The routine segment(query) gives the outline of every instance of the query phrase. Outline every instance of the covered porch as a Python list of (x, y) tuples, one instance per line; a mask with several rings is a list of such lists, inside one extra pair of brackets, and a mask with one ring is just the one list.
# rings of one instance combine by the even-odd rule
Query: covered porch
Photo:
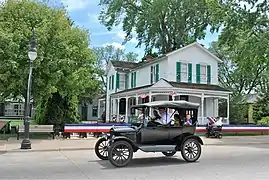
[[(118, 121), (120, 116), (124, 118), (127, 123), (130, 116), (138, 116), (138, 111), (132, 111), (131, 108), (134, 105), (149, 102), (155, 101), (170, 100), (170, 101), (185, 100), (191, 102), (200, 104), (198, 115), (198, 122), (201, 126), (208, 122), (207, 117), (218, 117), (218, 99), (227, 99), (227, 112), (226, 117), (223, 117), (223, 124), (229, 124), (229, 96), (230, 92), (226, 91), (215, 90), (203, 89), (197, 89), (183, 88), (172, 86), (167, 87), (167, 85), (162, 85), (162, 87), (154, 85), (148, 87), (144, 87), (134, 90), (127, 90), (120, 92), (112, 94), (110, 100), (110, 119), (112, 116), (116, 116)], [(150, 110), (150, 116), (152, 113)]]

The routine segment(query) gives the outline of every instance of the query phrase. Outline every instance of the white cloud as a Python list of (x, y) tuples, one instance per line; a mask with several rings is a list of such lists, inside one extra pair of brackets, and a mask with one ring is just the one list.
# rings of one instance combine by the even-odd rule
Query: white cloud
[[(119, 31), (116, 36), (118, 38), (122, 40), (124, 40), (126, 36), (126, 33), (122, 32), (124, 31)], [(136, 43), (134, 44), (138, 43), (138, 39), (137, 41), (135, 38), (134, 36), (132, 39), (127, 42)]]
[(120, 48), (118, 49), (124, 50), (125, 48), (125, 46), (120, 43), (114, 42), (110, 43), (106, 43), (102, 45), (104, 47), (110, 45), (114, 46), (116, 48)]
[(66, 7), (68, 11), (74, 11), (86, 8), (91, 2), (91, 0), (61, 0), (61, 1)]

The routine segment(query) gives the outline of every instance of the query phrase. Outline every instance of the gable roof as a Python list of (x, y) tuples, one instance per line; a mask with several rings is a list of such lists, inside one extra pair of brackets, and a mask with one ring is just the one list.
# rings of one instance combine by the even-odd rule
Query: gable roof
[(130, 62), (124, 61), (120, 61), (112, 60), (110, 61), (114, 67), (119, 67), (121, 68), (132, 69), (134, 68), (139, 64), (141, 63)]
[(188, 45), (174, 51), (168, 53), (165, 55), (169, 56), (173, 54), (177, 53), (193, 46), (195, 46), (199, 48), (205, 52), (207, 54), (217, 61), (220, 62), (222, 62), (222, 60), (209, 51), (209, 50), (199, 43), (197, 42), (193, 42), (195, 43), (192, 43)]
[(166, 82), (170, 85), (175, 88), (195, 89), (202, 90), (220, 91), (226, 92), (230, 92), (230, 91), (224, 88), (217, 85), (207, 84), (200, 84), (192, 83), (178, 82), (168, 81), (162, 78), (159, 81), (153, 84), (151, 84), (134, 88), (130, 89), (128, 89), (111, 94), (113, 95), (118, 94), (126, 92), (129, 92), (145, 88), (154, 87), (154, 85), (161, 81), (165, 81)]
[(115, 68), (129, 69), (130, 70), (138, 68), (152, 64), (157, 62), (163, 60), (167, 59), (167, 57), (173, 54), (177, 53), (193, 46), (195, 46), (199, 48), (214, 59), (219, 62), (222, 62), (222, 60), (209, 51), (209, 50), (199, 43), (197, 42), (195, 42), (188, 45), (173, 51), (166, 54), (153, 59), (149, 61), (140, 62), (136, 63), (134, 62), (120, 61), (112, 60), (110, 61)]

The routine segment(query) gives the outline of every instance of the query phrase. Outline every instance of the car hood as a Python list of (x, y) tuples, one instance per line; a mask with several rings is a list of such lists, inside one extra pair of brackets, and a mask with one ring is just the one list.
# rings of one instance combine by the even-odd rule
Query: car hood
[(136, 130), (134, 128), (130, 127), (112, 127), (110, 130), (110, 132), (136, 132)]

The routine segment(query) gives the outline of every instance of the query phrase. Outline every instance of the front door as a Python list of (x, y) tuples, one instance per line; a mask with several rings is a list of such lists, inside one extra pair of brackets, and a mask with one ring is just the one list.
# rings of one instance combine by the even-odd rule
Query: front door
[(141, 135), (140, 138), (141, 138), (140, 141), (141, 144), (148, 144), (163, 145), (167, 144), (169, 136), (169, 127), (167, 126), (159, 126), (157, 127), (146, 127), (141, 129), (140, 134)]

